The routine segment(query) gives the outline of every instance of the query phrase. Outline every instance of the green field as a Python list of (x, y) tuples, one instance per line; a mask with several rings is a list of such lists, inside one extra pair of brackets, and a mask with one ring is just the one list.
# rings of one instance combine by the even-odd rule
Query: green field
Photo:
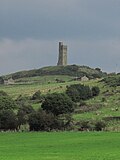
[(34, 132), (36, 133), (0, 133), (0, 160), (119, 160), (120, 158), (120, 133), (110, 132), (88, 132), (84, 133), (78, 132), (59, 132), (45, 133), (47, 132), (39, 133)]
[[(16, 99), (21, 95), (24, 97), (29, 97), (33, 95), (36, 91), (40, 90), (42, 94), (42, 95), (46, 95), (48, 93), (52, 93), (56, 92), (58, 93), (65, 92), (66, 88), (66, 86), (77, 83), (82, 83), (91, 87), (93, 86), (97, 86), (100, 88), (100, 92), (99, 96), (93, 98), (86, 101), (85, 102), (86, 106), (95, 108), (97, 106), (101, 106), (97, 109), (94, 109), (90, 111), (84, 112), (79, 112), (80, 108), (79, 106), (75, 109), (78, 112), (73, 113), (73, 116), (74, 122), (83, 121), (91, 121), (93, 124), (96, 120), (97, 121), (103, 120), (106, 117), (119, 117), (120, 115), (120, 86), (115, 87), (107, 85), (99, 79), (90, 80), (85, 82), (77, 81), (72, 81), (73, 77), (64, 75), (49, 75), (45, 76), (42, 76), (22, 78), (17, 79), (15, 84), (13, 85), (0, 85), (0, 90), (4, 91), (10, 96), (14, 99)], [(111, 131), (120, 131), (120, 121), (114, 120), (107, 122), (106, 129), (104, 130)], [(39, 103), (33, 103), (32, 101), (28, 103), (36, 110), (42, 105)], [(57, 84), (56, 79), (62, 80), (65, 82), (63, 83), (58, 83)]]
[[(23, 84), (7, 85), (0, 85), (0, 90), (2, 90), (4, 91), (14, 99), (16, 99), (19, 95), (26, 96), (32, 96), (36, 91), (40, 90), (42, 94), (52, 93), (55, 92), (59, 93), (60, 92), (65, 92), (67, 84), (68, 85), (69, 85), (77, 83), (84, 83), (85, 85), (89, 85), (90, 87), (94, 86), (98, 86), (100, 89), (100, 95), (94, 98), (87, 101), (86, 102), (87, 105), (90, 106), (101, 105), (101, 108), (100, 108), (96, 111), (87, 112), (75, 114), (73, 116), (74, 119), (77, 120), (97, 119), (99, 120), (103, 118), (103, 117), (116, 116), (120, 116), (120, 86), (116, 87), (110, 87), (106, 85), (102, 82), (98, 82), (100, 81), (100, 79), (96, 80), (90, 80), (86, 82), (75, 81), (71, 81), (69, 80), (73, 78), (72, 77), (64, 75), (65, 76), (57, 75), (53, 75), (51, 76), (43, 76), (24, 78), (18, 80), (21, 81), (28, 81), (28, 80), (32, 82), (32, 81), (39, 82), (39, 83), (26, 84), (22, 85)], [(65, 83), (56, 83), (55, 80), (57, 78), (65, 81)], [(40, 104), (33, 104), (33, 106), (35, 109), (39, 108)], [(105, 95), (106, 93), (105, 94), (106, 90), (108, 95)], [(118, 108), (118, 109), (116, 112), (116, 108)], [(116, 127), (119, 128), (120, 131), (120, 127)], [(102, 100), (105, 99), (105, 101)]]
[[(2, 90), (4, 91), (13, 98), (15, 99), (16, 98), (20, 95), (26, 96), (30, 96), (37, 91), (40, 90), (42, 94), (47, 94), (50, 90), (50, 93), (57, 92), (61, 92), (65, 91), (66, 87), (66, 85), (69, 85), (75, 83), (79, 83), (76, 81), (77, 82), (71, 81), (72, 77), (64, 75), (64, 76), (55, 75), (53, 76), (42, 76), (34, 77), (24, 78), (18, 79), (14, 85), (0, 85), (0, 90)], [(58, 83), (54, 80), (57, 79), (63, 80), (66, 82), (64, 83)]]

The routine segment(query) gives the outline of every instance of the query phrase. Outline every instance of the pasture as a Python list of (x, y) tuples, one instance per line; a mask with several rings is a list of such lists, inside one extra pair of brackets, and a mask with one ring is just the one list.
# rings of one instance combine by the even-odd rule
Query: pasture
[(33, 132), (29, 133), (0, 133), (0, 159), (3, 160), (119, 160), (120, 158), (120, 133), (110, 132), (82, 132), (84, 133), (78, 132), (54, 132), (50, 133), (44, 132), (42, 133), (38, 132), (31, 133)]
[[(4, 91), (14, 99), (16, 99), (19, 95), (26, 96), (30, 96), (37, 91), (40, 90), (42, 94), (44, 94), (56, 92), (64, 92), (66, 88), (66, 85), (70, 85), (74, 83), (78, 83), (77, 81), (75, 82), (76, 81), (71, 81), (72, 77), (68, 76), (61, 76), (55, 75), (57, 76), (44, 76), (25, 78), (18, 79), (14, 85), (0, 85), (0, 90), (2, 90)], [(58, 83), (54, 80), (56, 79), (59, 79), (65, 81), (65, 83)]]
[[(75, 121), (84, 120), (100, 120), (104, 118), (104, 117), (119, 116), (120, 114), (120, 108), (119, 110), (120, 104), (120, 86), (114, 87), (110, 87), (106, 85), (102, 82), (98, 82), (100, 81), (100, 79), (96, 80), (90, 80), (85, 82), (75, 81), (71, 81), (72, 77), (64, 75), (52, 75), (50, 76), (39, 76), (35, 77), (23, 78), (18, 79), (16, 83), (13, 85), (0, 85), (0, 90), (2, 90), (4, 91), (14, 99), (15, 99), (21, 95), (24, 97), (29, 97), (33, 95), (36, 91), (40, 90), (42, 94), (42, 95), (46, 95), (48, 93), (52, 93), (56, 92), (58, 93), (65, 92), (66, 88), (66, 86), (77, 83), (82, 83), (91, 87), (94, 86), (98, 86), (100, 89), (100, 95), (86, 101), (85, 100), (86, 106), (95, 108), (96, 106), (100, 106), (99, 108), (91, 111), (85, 112), (79, 112), (79, 111), (73, 114), (73, 117)], [(120, 122), (115, 122), (113, 123), (109, 122), (110, 128), (116, 128), (115, 126), (117, 126), (117, 131), (118, 130), (120, 130), (120, 128), (118, 124), (120, 124)], [(33, 103), (34, 104), (30, 104), (35, 108), (33, 109), (38, 109), (40, 106), (40, 104), (36, 103), (37, 104)], [(64, 83), (58, 83), (54, 80), (59, 79), (65, 81)], [(26, 83), (26, 82), (30, 82), (31, 83)], [(113, 124), (115, 124), (114, 127), (113, 126)], [(112, 129), (115, 130), (116, 130), (116, 129)]]

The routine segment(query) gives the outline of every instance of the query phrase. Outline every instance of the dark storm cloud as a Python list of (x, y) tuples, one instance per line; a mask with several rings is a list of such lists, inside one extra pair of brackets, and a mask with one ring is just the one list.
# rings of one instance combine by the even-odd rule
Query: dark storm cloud
[(120, 1), (116, 0), (100, 0), (102, 1), (96, 0), (70, 0), (66, 2), (65, 0), (47, 0), (49, 1), (39, 0), (1, 0), (0, 3), (0, 15), (1, 27), (0, 37), (15, 38), (20, 39), (28, 37), (31, 37), (43, 39), (48, 39), (61, 38), (65, 37), (66, 39), (79, 38), (88, 38), (93, 39), (107, 37), (116, 37), (120, 36), (119, 27), (120, 29), (120, 23), (119, 19), (120, 13)]
[(120, 57), (120, 19), (119, 21), (120, 13), (120, 0), (54, 0), (0, 0), (0, 74), (12, 72), (19, 70), (26, 69), (37, 68), (46, 65), (56, 65), (57, 60), (58, 48), (58, 41), (64, 41), (69, 47), (69, 64), (75, 63), (79, 64), (88, 65), (92, 67), (100, 67), (104, 70), (109, 71), (115, 71), (117, 65), (117, 71), (120, 72), (120, 63), (119, 65)]

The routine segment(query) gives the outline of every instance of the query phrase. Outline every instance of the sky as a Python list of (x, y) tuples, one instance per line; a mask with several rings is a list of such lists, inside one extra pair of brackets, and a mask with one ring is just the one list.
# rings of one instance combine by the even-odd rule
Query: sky
[(72, 64), (85, 65), (89, 66), (93, 68), (99, 67), (106, 72), (120, 72), (120, 0), (0, 0), (0, 75), (11, 73), (18, 71), (24, 70), (35, 69), (40, 68), (46, 66), (53, 66), (57, 64), (58, 58), (58, 42), (63, 41), (68, 47), (68, 64)]

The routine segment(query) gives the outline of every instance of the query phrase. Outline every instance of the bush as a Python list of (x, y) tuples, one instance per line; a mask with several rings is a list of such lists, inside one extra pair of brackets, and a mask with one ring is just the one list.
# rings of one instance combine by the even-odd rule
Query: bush
[(29, 116), (29, 121), (30, 131), (49, 131), (53, 128), (54, 120), (54, 116), (52, 114), (48, 114), (44, 111), (40, 110), (42, 111), (37, 111), (33, 113)]
[(75, 88), (68, 89), (67, 87), (67, 89), (66, 94), (71, 98), (73, 102), (79, 102), (80, 99), (79, 95), (79, 91)]
[(111, 87), (113, 87), (120, 86), (120, 75), (110, 75), (112, 76), (108, 76), (101, 80), (101, 82), (103, 82)]
[(10, 110), (18, 108), (17, 107), (17, 105), (14, 100), (13, 101), (10, 97), (6, 96), (0, 96), (0, 110), (8, 110), (9, 109)]
[(72, 120), (71, 115), (67, 114), (63, 115), (55, 116), (51, 113), (47, 113), (44, 111), (40, 109), (40, 110), (37, 111), (29, 115), (29, 121), (30, 131), (45, 131), (58, 130), (56, 131), (61, 130), (70, 130), (72, 127)]
[(90, 121), (85, 120), (87, 121), (84, 120), (76, 123), (76, 127), (77, 127), (79, 131), (93, 131), (95, 127), (94, 124), (94, 122)]
[(99, 87), (95, 86), (93, 87), (92, 88), (92, 94), (93, 98), (94, 96), (98, 96), (100, 92), (100, 91)]
[(47, 96), (46, 97), (44, 101), (41, 106), (43, 110), (47, 111), (46, 112), (54, 114), (56, 116), (61, 115), (59, 114), (63, 114), (72, 113), (74, 110), (74, 104), (70, 98), (65, 94), (61, 93), (55, 93), (51, 94)]
[(19, 126), (25, 124), (27, 124), (28, 123), (29, 115), (34, 112), (34, 108), (33, 110), (32, 106), (28, 105), (25, 105), (21, 106), (18, 110), (17, 116), (18, 118), (18, 124)]
[(41, 93), (39, 89), (38, 91), (34, 93), (31, 99), (34, 100), (40, 100), (41, 98)]
[(98, 131), (102, 131), (106, 126), (106, 125), (105, 121), (99, 121), (97, 122), (96, 122), (95, 126), (95, 130)]
[(25, 106), (29, 104), (30, 98), (25, 96), (19, 95), (16, 100), (17, 105), (20, 107), (24, 106), (25, 104)]
[(85, 86), (81, 84), (75, 84), (73, 85), (67, 86), (66, 94), (75, 102), (80, 102), (82, 100), (86, 100), (92, 97), (92, 94), (91, 90), (89, 86)]
[(13, 111), (9, 110), (3, 110), (1, 111), (0, 112), (0, 130), (5, 130), (3, 131), (9, 130), (13, 130), (17, 129), (17, 117)]

